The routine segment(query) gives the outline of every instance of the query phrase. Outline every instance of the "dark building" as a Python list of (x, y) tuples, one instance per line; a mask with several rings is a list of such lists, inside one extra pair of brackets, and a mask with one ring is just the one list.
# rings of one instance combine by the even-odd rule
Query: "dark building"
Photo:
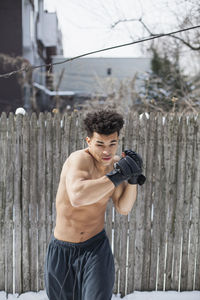
[[(0, 37), (1, 41), (0, 46), (0, 53), (4, 53), (13, 57), (22, 56), (23, 52), (22, 43), (22, 1), (18, 0), (14, 1), (10, 0), (0, 1)], [(13, 76), (9, 78), (0, 78), (0, 111), (11, 111), (19, 106), (23, 106), (22, 99), (22, 91), (20, 85), (18, 84), (16, 76)], [(2, 63), (3, 58), (2, 57), (0, 68), (1, 74), (6, 72), (9, 68), (5, 66), (2, 66), (3, 62)]]
[[(43, 0), (0, 0), (0, 36), (1, 40), (0, 45), (0, 74), (2, 74), (21, 68), (24, 62), (33, 65), (37, 65), (51, 63), (51, 55), (63, 55), (62, 42), (62, 37), (61, 32), (58, 27), (58, 22), (56, 13), (49, 13), (43, 10)], [(45, 86), (49, 83), (45, 73), (46, 69), (44, 67), (29, 74), (29, 77), (22, 73), (19, 75), (13, 75), (8, 78), (0, 78), (0, 112), (4, 111), (8, 112), (15, 111), (18, 106), (23, 107), (27, 110), (32, 109), (32, 104), (30, 100), (31, 91), (32, 87), (31, 82), (33, 81)], [(49, 28), (53, 30), (53, 34), (47, 36)]]

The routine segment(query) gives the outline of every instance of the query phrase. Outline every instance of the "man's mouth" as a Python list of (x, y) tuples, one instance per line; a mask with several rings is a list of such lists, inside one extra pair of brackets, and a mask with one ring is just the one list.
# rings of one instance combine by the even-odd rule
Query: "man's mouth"
[(110, 160), (112, 158), (110, 157), (104, 157), (101, 159), (106, 160)]

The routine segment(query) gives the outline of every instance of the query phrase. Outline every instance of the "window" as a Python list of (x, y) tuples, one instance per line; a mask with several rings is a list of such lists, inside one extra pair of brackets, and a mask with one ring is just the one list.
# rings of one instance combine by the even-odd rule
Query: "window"
[(111, 68), (107, 68), (107, 75), (110, 76), (112, 72), (112, 69)]

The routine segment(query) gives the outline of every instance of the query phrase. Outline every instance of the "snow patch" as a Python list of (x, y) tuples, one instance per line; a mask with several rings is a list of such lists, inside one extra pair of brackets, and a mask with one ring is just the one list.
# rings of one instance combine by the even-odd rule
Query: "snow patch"
[[(120, 295), (113, 295), (112, 300), (117, 300), (121, 299), (126, 300), (161, 300), (159, 299), (166, 300), (199, 300), (200, 298), (200, 291), (182, 292), (171, 291), (161, 292), (156, 291), (148, 292), (137, 292), (137, 291), (133, 293), (128, 295), (123, 298), (120, 298)], [(38, 293), (32, 292), (28, 292), (20, 295), (16, 294), (9, 294), (7, 299), (10, 300), (48, 300), (48, 298), (45, 291), (39, 291)], [(3, 290), (0, 293), (0, 300), (6, 300), (6, 294)]]

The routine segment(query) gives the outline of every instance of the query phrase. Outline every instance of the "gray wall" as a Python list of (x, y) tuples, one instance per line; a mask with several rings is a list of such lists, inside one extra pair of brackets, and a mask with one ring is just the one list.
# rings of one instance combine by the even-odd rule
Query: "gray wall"
[[(55, 82), (57, 82), (62, 69), (65, 68), (63, 79), (60, 86), (60, 90), (69, 90), (77, 92), (88, 93), (93, 93), (95, 92), (104, 94), (105, 90), (105, 84), (111, 77), (114, 84), (118, 84), (120, 80), (123, 80), (133, 78), (136, 73), (142, 73), (150, 70), (150, 58), (95, 58), (81, 58), (64, 64), (53, 66), (56, 78), (55, 77)], [(64, 58), (55, 56), (53, 59), (54, 62), (58, 62), (66, 59)], [(107, 72), (110, 67), (111, 71), (111, 75), (108, 75)]]

